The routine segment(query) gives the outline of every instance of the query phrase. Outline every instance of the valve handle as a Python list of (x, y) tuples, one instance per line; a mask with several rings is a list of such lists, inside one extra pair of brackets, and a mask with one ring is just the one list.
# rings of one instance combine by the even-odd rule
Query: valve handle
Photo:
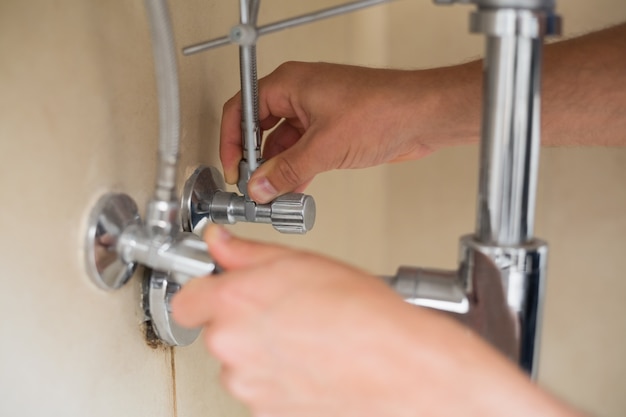
[(294, 234), (303, 234), (308, 232), (314, 227), (316, 214), (316, 207), (314, 198), (309, 195), (298, 193), (290, 193), (277, 197), (271, 204), (271, 222), (274, 228), (281, 233)]

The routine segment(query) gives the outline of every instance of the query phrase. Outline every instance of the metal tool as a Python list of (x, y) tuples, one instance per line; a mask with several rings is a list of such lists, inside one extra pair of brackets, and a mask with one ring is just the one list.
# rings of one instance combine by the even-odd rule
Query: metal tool
[[(311, 23), (328, 18), (360, 10), (368, 7), (390, 2), (396, 0), (360, 0), (321, 10), (286, 19), (268, 24), (255, 28), (255, 38), (265, 35), (305, 24)], [(238, 38), (241, 36), (232, 32), (228, 35), (185, 47), (182, 52), (186, 55), (190, 55), (227, 45), (233, 43), (238, 43)]]

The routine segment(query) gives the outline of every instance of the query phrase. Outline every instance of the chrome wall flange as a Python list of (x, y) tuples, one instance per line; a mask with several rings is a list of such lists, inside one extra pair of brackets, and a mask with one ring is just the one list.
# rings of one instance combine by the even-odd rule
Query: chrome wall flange
[(91, 279), (98, 287), (107, 290), (113, 290), (121, 287), (132, 277), (137, 264), (133, 262), (124, 262), (118, 255), (116, 247), (118, 240), (122, 233), (129, 225), (142, 223), (141, 221), (136, 204), (132, 198), (125, 194), (109, 193), (100, 198), (90, 213), (85, 243), (85, 258), (86, 268)]
[(185, 183), (181, 200), (181, 209), (180, 213), (181, 217), (182, 227), (184, 231), (191, 232), (198, 234), (211, 219), (209, 214), (210, 210), (210, 203), (217, 192), (223, 192), (226, 188), (224, 178), (216, 167), (199, 166)]
[(143, 306), (146, 317), (150, 323), (155, 334), (163, 344), (170, 346), (185, 346), (189, 345), (195, 341), (201, 332), (201, 328), (185, 328), (176, 323), (172, 316), (170, 305), (172, 297), (181, 289), (180, 285), (170, 278), (170, 274), (162, 271), (150, 270), (145, 274), (143, 285)]

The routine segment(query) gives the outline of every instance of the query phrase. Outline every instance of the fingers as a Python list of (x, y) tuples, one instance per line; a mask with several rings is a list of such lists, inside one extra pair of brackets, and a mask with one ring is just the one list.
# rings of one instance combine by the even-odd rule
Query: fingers
[(238, 176), (238, 165), (242, 155), (242, 150), (241, 115), (242, 111), (241, 106), (241, 95), (239, 93), (225, 103), (222, 115), (220, 135), (220, 157), (223, 166), (225, 181), (230, 184), (236, 183)]
[(215, 318), (214, 315), (216, 304), (213, 299), (216, 292), (216, 287), (220, 285), (217, 279), (211, 276), (192, 280), (188, 283), (172, 298), (171, 303), (172, 312), (175, 322), (184, 327), (192, 328), (210, 322)]
[[(294, 125), (307, 125), (307, 114), (298, 105), (298, 100), (293, 97), (297, 94), (299, 82), (301, 75), (294, 75), (294, 71), (285, 70), (284, 66), (294, 66), (284, 64), (272, 73), (259, 81), (259, 117), (262, 130), (270, 129), (278, 123), (283, 118), (292, 120)], [(225, 103), (222, 116), (220, 138), (220, 157), (222, 162), (226, 182), (233, 184), (238, 180), (238, 164), (242, 156), (242, 141), (241, 122), (242, 106), (240, 92)]]
[[(236, 183), (239, 174), (238, 169), (238, 165), (243, 153), (241, 122), (241, 96), (238, 92), (238, 94), (226, 102), (223, 109), (220, 136), (220, 157), (223, 166), (225, 181), (230, 184)], [(270, 115), (260, 121), (260, 127), (262, 131), (271, 129), (282, 119), (279, 117)]]
[(299, 129), (295, 127), (288, 121), (283, 121), (274, 131), (269, 134), (265, 140), (263, 152), (263, 157), (266, 161), (270, 159), (293, 146), (301, 137), (303, 132)]
[[(249, 332), (253, 329), (260, 312), (261, 301), (266, 292), (265, 288), (254, 291), (258, 284), (256, 279), (259, 275), (257, 269), (246, 269), (241, 271), (226, 272), (218, 276), (213, 276), (195, 279), (186, 284), (173, 298), (171, 302), (172, 312), (177, 323), (185, 327), (193, 328), (201, 325), (210, 328), (224, 326), (233, 328), (234, 323), (250, 324)], [(214, 348), (215, 353), (223, 353)]]
[(325, 170), (327, 165), (328, 153), (317, 152), (313, 149), (311, 137), (315, 135), (314, 129), (309, 129), (293, 146), (269, 159), (255, 171), (248, 184), (248, 190), (252, 199), (260, 203), (268, 203), (280, 195), (293, 191), (304, 186), (312, 180), (315, 175)]
[(242, 239), (233, 236), (223, 227), (218, 225), (212, 224), (207, 229), (204, 236), (212, 256), (221, 267), (227, 270), (245, 268), (254, 266), (271, 261), (280, 257), (285, 256), (293, 252), (291, 250), (277, 245), (273, 245), (255, 242)]
[[(249, 300), (244, 302), (245, 297), (233, 288), (232, 282), (242, 280), (241, 276), (236, 271), (227, 273), (228, 277), (222, 276), (214, 276), (192, 280), (172, 299), (172, 307), (177, 323), (187, 327), (193, 327), (209, 322), (214, 319), (213, 315), (220, 308), (224, 313), (229, 307), (242, 309)], [(219, 265), (228, 271), (244, 268), (251, 268), (289, 255), (294, 251), (275, 245), (262, 244), (233, 237), (222, 226), (210, 225), (205, 234), (205, 239), (212, 256)], [(242, 271), (243, 276), (247, 275)]]

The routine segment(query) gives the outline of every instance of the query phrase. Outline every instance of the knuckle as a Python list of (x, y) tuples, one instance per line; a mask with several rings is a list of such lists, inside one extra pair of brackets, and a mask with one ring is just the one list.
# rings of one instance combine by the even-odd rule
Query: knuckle
[(228, 112), (236, 110), (238, 107), (239, 99), (240, 95), (236, 93), (236, 95), (232, 97), (224, 103), (222, 110), (223, 110), (223, 113), (228, 113)]
[(282, 73), (284, 72), (289, 73), (297, 69), (302, 63), (301, 62), (290, 60), (292, 61), (287, 61), (282, 63), (277, 67), (276, 72)]
[(288, 61), (281, 64), (272, 72), (271, 77), (274, 81), (284, 85), (286, 82), (293, 89), (299, 89), (303, 87), (302, 80), (310, 78), (314, 73), (312, 70), (315, 64), (297, 61)]
[(281, 177), (284, 182), (293, 187), (297, 186), (303, 183), (305, 180), (300, 172), (299, 168), (297, 168), (293, 161), (279, 155), (275, 158), (278, 158), (276, 165), (277, 174)]

